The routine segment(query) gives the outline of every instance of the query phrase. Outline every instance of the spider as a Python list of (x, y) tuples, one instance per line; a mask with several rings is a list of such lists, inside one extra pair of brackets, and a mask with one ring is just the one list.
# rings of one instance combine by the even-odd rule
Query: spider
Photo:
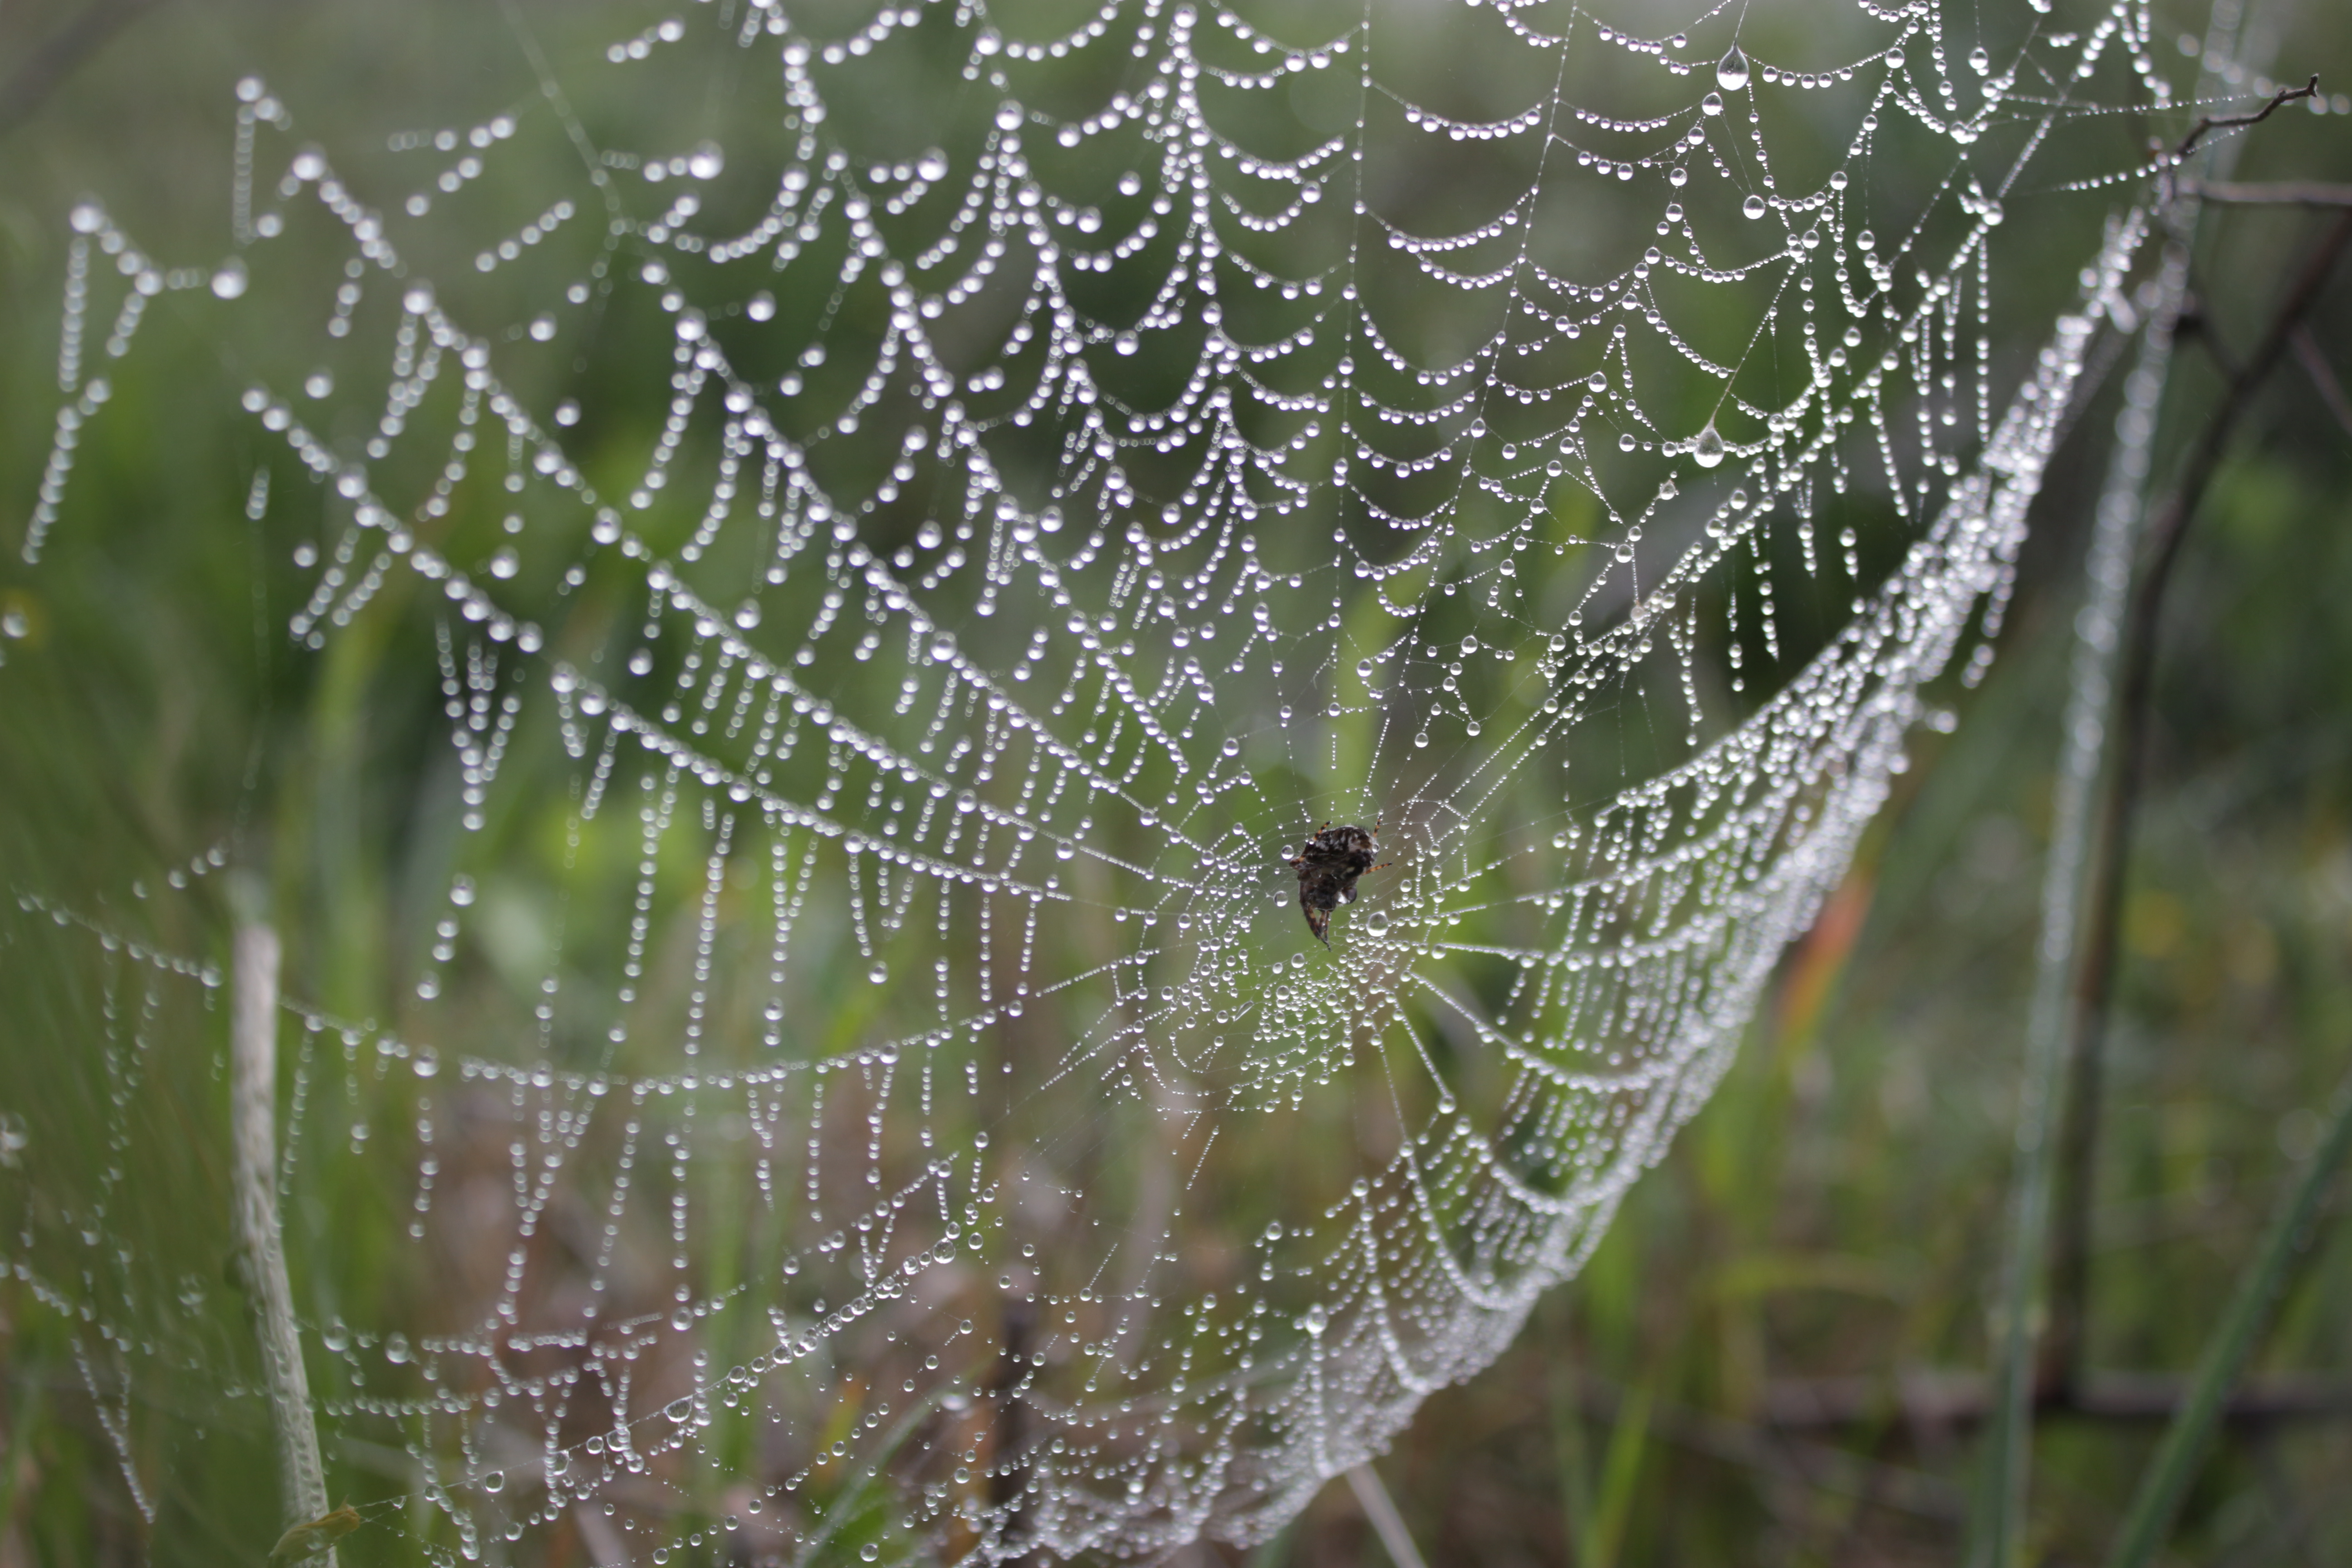
[(1331, 914), (1339, 904), (1355, 900), (1359, 877), (1387, 867), (1373, 864), (1379, 826), (1369, 831), (1354, 826), (1331, 826), (1328, 822), (1306, 842), (1299, 855), (1288, 862), (1299, 879), (1299, 903), (1311, 932), (1328, 948), (1328, 931)]

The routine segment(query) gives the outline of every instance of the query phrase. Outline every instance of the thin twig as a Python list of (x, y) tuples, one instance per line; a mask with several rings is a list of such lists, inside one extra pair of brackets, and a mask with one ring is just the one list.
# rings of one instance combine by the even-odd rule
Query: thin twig
[(2183, 183), (2176, 174), (2189, 153), (2210, 131), (2242, 128), (2261, 123), (2286, 103), (2317, 97), (2319, 79), (2315, 73), (2301, 89), (2278, 89), (2260, 110), (2247, 116), (2201, 117), (2168, 154), (2157, 148), (2159, 202), (2168, 205), (2183, 194)]
[(2192, 298), (2188, 303), (2177, 330), (2182, 336), (2193, 338), (2226, 382), (2233, 382), (2239, 375), (2242, 365), (2213, 330), (2201, 299)]
[[(1949, 1525), (1964, 1518), (1966, 1497), (1962, 1488), (1937, 1476), (1880, 1461), (1837, 1446), (1791, 1436), (1786, 1432), (1652, 1397), (1644, 1415), (1650, 1430), (1664, 1442), (1826, 1493), (1869, 1500), (1878, 1505)], [(1629, 1398), (1622, 1387), (1587, 1373), (1578, 1379), (1579, 1403), (1598, 1420), (1622, 1420)]]
[(2295, 89), (2279, 89), (2261, 110), (2249, 115), (2221, 117), (2208, 116), (2200, 118), (2174, 150), (2171, 160), (2177, 163), (2187, 156), (2210, 131), (2250, 127), (2264, 121), (2286, 103), (2316, 97), (2319, 89), (2319, 77), (2314, 73), (2303, 87)]
[[(2130, 845), (2145, 780), (2156, 646), (2165, 595), (2190, 521), (2218, 468), (2238, 421), (2285, 353), (2352, 237), (2352, 209), (2334, 223), (2281, 305), (2259, 343), (2239, 366), (2200, 439), (2174, 493), (2154, 519), (2148, 536), (2148, 563), (2136, 588), (2126, 625), (2114, 769), (2105, 806), (2105, 844), (2079, 978), (2075, 1058), (2095, 1093), (2115, 974)], [(2089, 1171), (2072, 1173), (2086, 1194)], [(2095, 1117), (2095, 1102), (2085, 1102), (2081, 1112)]]
[[(1764, 1420), (1774, 1428), (1790, 1431), (1869, 1427), (1894, 1421), (1917, 1429), (1976, 1426), (1992, 1410), (1993, 1384), (1981, 1372), (1969, 1371), (1910, 1371), (1892, 1382), (1873, 1375), (1776, 1380), (1764, 1393)], [(2190, 1381), (2180, 1373), (2104, 1371), (2040, 1392), (2033, 1405), (2035, 1414), (2126, 1426), (2169, 1421), (2179, 1408)], [(2352, 1378), (2326, 1373), (2289, 1373), (2252, 1379), (2234, 1391), (2221, 1408), (2221, 1417), (2231, 1425), (2255, 1427), (2352, 1419)]]
[[(2105, 729), (2115, 664), (2114, 638), (2123, 622), (2134, 546), (2146, 518), (2147, 477), (2154, 433), (2177, 343), (2183, 335), (2199, 335), (2210, 349), (2220, 350), (2200, 333), (2201, 307), (2188, 288), (2188, 253), (2179, 247), (2169, 247), (2156, 282), (2156, 299), (2118, 422), (2118, 434), (2136, 428), (2139, 438), (2119, 440), (2099, 502), (2098, 531), (2085, 571), (2087, 588), (2084, 614), (2105, 631), (2095, 682), (2084, 676), (2081, 660), (2095, 656), (2092, 647), (2080, 647), (2074, 698), (2083, 700), (2081, 716)], [(2079, 1379), (2089, 1295), (2090, 1207), (2099, 1120), (2101, 1061), (2084, 1047), (2078, 1014), (2062, 1016), (2054, 1022), (2064, 1063), (2053, 1159), (2046, 1325), (2036, 1348), (2029, 1396), (2037, 1402), (2069, 1392)], [(2113, 851), (2093, 815), (2093, 772), (2067, 797), (2076, 828), (2073, 837), (2095, 866), (2102, 850)], [(2089, 894), (2090, 865), (2076, 868), (2075, 909)]]
[(2352, 207), (2352, 184), (2294, 181), (2248, 183), (2240, 182), (2182, 180), (2175, 186), (2179, 195), (2223, 205), (2284, 205), (2321, 208)]
[(2320, 352), (2308, 322), (2297, 326), (2292, 337), (2292, 345), (2297, 358), (2339, 425), (2348, 435), (2352, 435), (2352, 404), (2340, 382)]
[(2117, 959), (2123, 901), (2140, 795), (2144, 784), (2154, 656), (2163, 601), (2186, 530), (2216, 471), (2236, 423), (2290, 345), (2352, 235), (2352, 211), (2347, 211), (2331, 229), (2281, 305), (2260, 342), (2244, 360), (2233, 362), (2202, 322), (2198, 331), (2224, 370), (2229, 384), (2170, 499), (2154, 514), (2148, 532), (2148, 563), (2137, 583), (2125, 620), (2114, 756), (2100, 833), (2102, 847), (2077, 976), (2075, 1014), (2067, 1049), (2069, 1084), (2060, 1139), (2060, 1177), (2067, 1193), (2053, 1243), (2052, 1332), (2036, 1377), (2045, 1394), (2078, 1375), (2089, 1251), (2087, 1215), (2103, 1073), (2104, 1034)]

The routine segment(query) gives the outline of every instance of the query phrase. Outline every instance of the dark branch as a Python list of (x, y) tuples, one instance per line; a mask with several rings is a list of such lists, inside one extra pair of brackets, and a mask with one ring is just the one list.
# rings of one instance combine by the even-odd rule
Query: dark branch
[[(1786, 1380), (1771, 1384), (1765, 1395), (1764, 1420), (1783, 1429), (1822, 1429), (1895, 1421), (1914, 1429), (1972, 1425), (1985, 1419), (1992, 1408), (1993, 1384), (1979, 1372), (1920, 1372), (1906, 1373), (1893, 1381), (1865, 1376)], [(2189, 1388), (2186, 1374), (2106, 1372), (2084, 1375), (2070, 1386), (2046, 1388), (2035, 1398), (2036, 1412), (2116, 1422), (2158, 1422), (2169, 1419)], [(2352, 1416), (2352, 1379), (2332, 1374), (2283, 1373), (2247, 1380), (2223, 1407), (2226, 1419), (2236, 1425), (2265, 1425), (2288, 1421), (2331, 1420)]]
[[(2241, 419), (2294, 339), (2352, 237), (2352, 209), (2335, 222), (2289, 290), (2253, 351), (2237, 363), (2208, 339), (2229, 382), (2169, 497), (2150, 515), (2146, 557), (2126, 613), (2112, 770), (2102, 811), (2100, 862), (2079, 969), (2067, 1055), (2070, 1089), (2061, 1139), (2063, 1194), (2053, 1244), (2053, 1331), (2048, 1353), (2036, 1373), (2042, 1398), (2070, 1401), (2080, 1396), (2079, 1352), (2087, 1291), (2088, 1209), (2103, 1073), (2104, 1032), (2116, 965), (2131, 840), (2145, 778), (2158, 631), (2167, 588), (2188, 530)], [(2189, 331), (2196, 318), (2185, 314), (2177, 331)]]
[[(1832, 1445), (1809, 1441), (1712, 1412), (1693, 1409), (1662, 1399), (1651, 1400), (1646, 1419), (1651, 1432), (1675, 1446), (1825, 1492), (1869, 1501), (1928, 1519), (1955, 1523), (1965, 1517), (1965, 1491), (1948, 1480), (1914, 1469), (1883, 1463)], [(1628, 1397), (1623, 1388), (1589, 1373), (1576, 1374), (1576, 1395), (1582, 1411), (1594, 1419), (1612, 1424), (1622, 1418)]]
[(2298, 360), (2339, 425), (2348, 435), (2352, 435), (2352, 401), (2321, 353), (2307, 322), (2297, 326), (2293, 337), (2293, 349)]
[(2320, 79), (2315, 73), (2301, 89), (2279, 89), (2261, 110), (2250, 115), (2223, 117), (2201, 117), (2172, 153), (2172, 162), (2177, 164), (2210, 132), (2218, 130), (2245, 128), (2263, 121), (2285, 103), (2317, 97)]
[(2177, 339), (2194, 342), (2212, 362), (2225, 382), (2234, 382), (2241, 373), (2240, 363), (2216, 331), (2201, 298), (2192, 295), (2186, 302), (2176, 329)]
[(2309, 182), (2275, 182), (2253, 183), (2184, 180), (2176, 186), (2180, 195), (2224, 205), (2285, 205), (2322, 208), (2352, 207), (2352, 185)]

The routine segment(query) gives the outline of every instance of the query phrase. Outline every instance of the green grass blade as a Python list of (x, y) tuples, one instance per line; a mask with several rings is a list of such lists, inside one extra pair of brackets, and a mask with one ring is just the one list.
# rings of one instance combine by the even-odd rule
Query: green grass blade
[(1592, 1493), (1581, 1405), (1578, 1395), (1575, 1369), (1563, 1365), (1554, 1368), (1551, 1393), (1551, 1418), (1559, 1485), (1564, 1540), (1567, 1543), (1567, 1560), (1572, 1568), (1591, 1568), (1595, 1555), (1590, 1535), (1593, 1516)]
[(2258, 1256), (2210, 1337), (2195, 1374), (2147, 1470), (2109, 1557), (2110, 1568), (2145, 1568), (2160, 1550), (2180, 1502), (2203, 1458), (2225, 1400), (2285, 1286), (2329, 1178), (2352, 1145), (2352, 1078), (2336, 1093), (2324, 1133), (2264, 1235)]
[(1620, 1404), (1612, 1432), (1603, 1458), (1599, 1494), (1594, 1505), (1594, 1516), (1583, 1546), (1591, 1554), (1580, 1568), (1614, 1568), (1625, 1537), (1643, 1456), (1652, 1402), (1652, 1389), (1646, 1384), (1631, 1392)]

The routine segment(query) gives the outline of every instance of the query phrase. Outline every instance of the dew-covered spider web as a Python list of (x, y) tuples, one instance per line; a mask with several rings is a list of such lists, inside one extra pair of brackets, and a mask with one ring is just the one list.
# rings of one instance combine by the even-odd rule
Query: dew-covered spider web
[[(253, 546), (251, 581), (184, 585), (251, 608), (273, 719), (200, 711), (248, 762), (235, 810), (164, 825), (137, 884), (16, 886), (10, 960), (64, 975), (37, 1104), (10, 1089), (5, 1267), (72, 1330), (126, 1488), (151, 1522), (171, 1507), (167, 1430), (268, 1431), (251, 1338), (224, 1281), (226, 1131), (199, 1091), (224, 1069), (230, 879), (245, 875), (286, 942), (277, 1188), (315, 1421), (338, 1498), (429, 1561), (1154, 1561), (1199, 1538), (1255, 1543), (1503, 1349), (1713, 1089), (1778, 958), (1838, 880), (1921, 727), (1987, 667), (2034, 497), (2097, 334), (2129, 329), (2144, 219), (2104, 206), (2084, 130), (2169, 104), (2147, 8), (1574, 5), (801, 5), (721, 1), (630, 19), (506, 16), (491, 64), (439, 85), (443, 118), (319, 141), (325, 92), (249, 77), (227, 107), (229, 259), (156, 256), (102, 191), (68, 215), (54, 442), (21, 525), (27, 584), (129, 570), (75, 459), (162, 407), (208, 409), (236, 483), (207, 512)], [(1375, 830), (1381, 860), (1315, 942), (1287, 860), (1327, 823)], [(142, 380), (157, 331), (205, 343), (215, 383)], [(0, 696), (92, 654), (11, 642)], [(381, 941), (337, 947), (342, 887), (372, 889)], [(2063, 283), (1995, 284), (2005, 244)], [(2002, 222), (2031, 194), (2049, 232)]]

